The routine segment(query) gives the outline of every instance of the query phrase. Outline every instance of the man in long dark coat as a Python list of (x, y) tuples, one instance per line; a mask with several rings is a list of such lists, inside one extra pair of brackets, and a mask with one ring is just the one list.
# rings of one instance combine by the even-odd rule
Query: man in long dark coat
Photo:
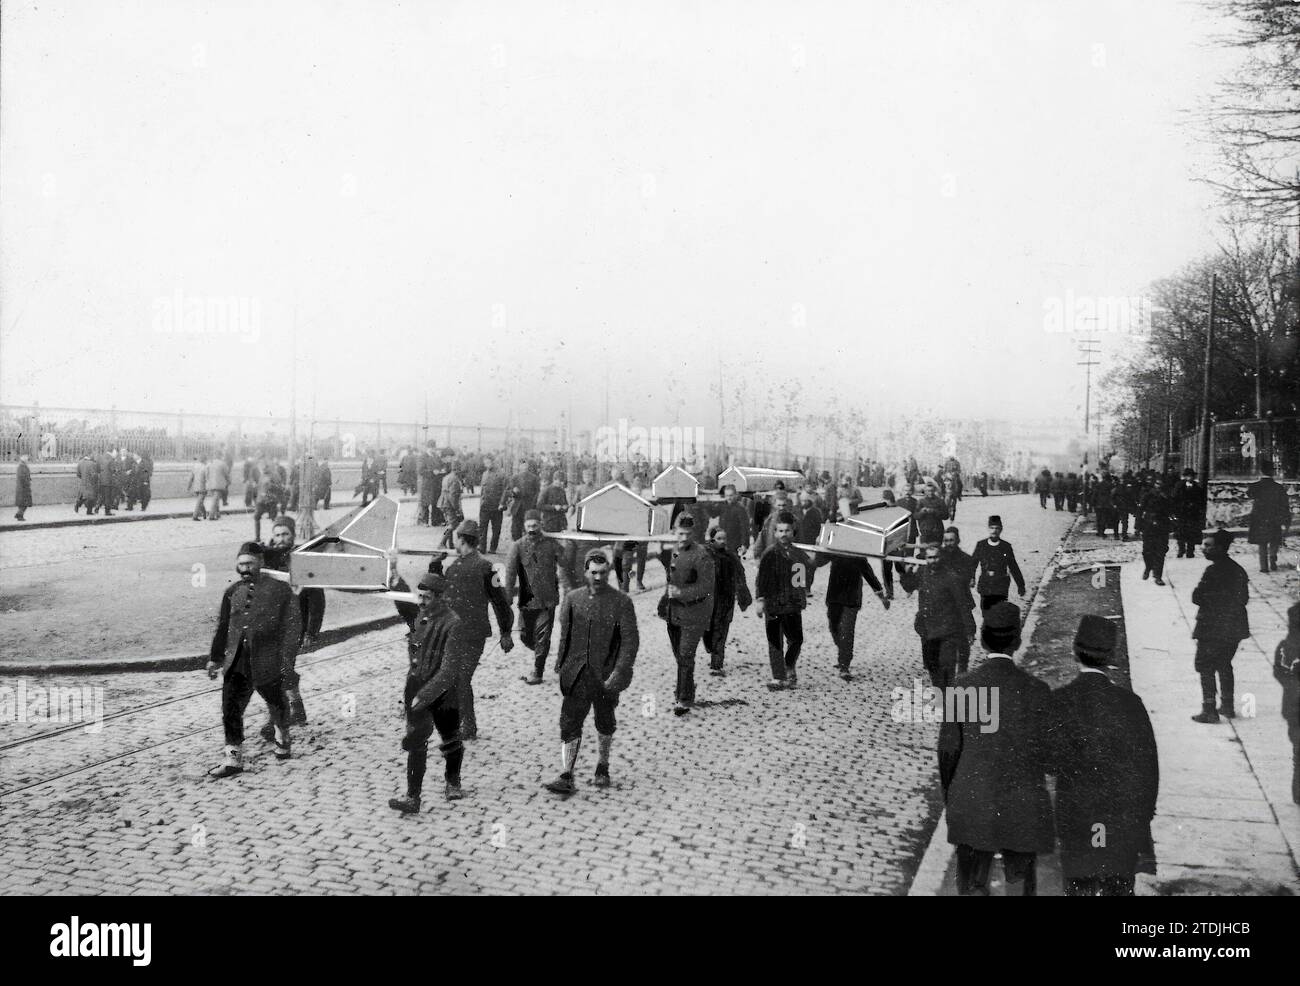
[(1270, 461), (1263, 461), (1260, 465), (1262, 478), (1248, 486), (1247, 495), (1253, 502), (1249, 523), (1248, 542), (1257, 546), (1261, 574), (1276, 571), (1278, 550), (1283, 538), (1283, 530), (1290, 527), (1291, 511), (1286, 489), (1273, 479), (1274, 469)]

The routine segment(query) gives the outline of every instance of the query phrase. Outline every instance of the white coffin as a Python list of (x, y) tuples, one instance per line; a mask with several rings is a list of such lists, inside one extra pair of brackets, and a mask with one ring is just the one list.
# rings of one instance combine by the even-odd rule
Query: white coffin
[(653, 508), (650, 503), (627, 488), (616, 483), (611, 483), (579, 501), (577, 508), (577, 531), (585, 533), (644, 536), (651, 533), (651, 519)]
[(311, 586), (323, 588), (387, 590), (392, 560), (389, 553), (396, 550), (396, 531), (399, 509), (397, 501), (385, 494), (363, 507), (354, 510), (293, 551), (290, 556), (290, 584), (296, 587)]
[(718, 476), (718, 489), (723, 489), (728, 485), (734, 485), (739, 493), (760, 493), (774, 490), (778, 481), (783, 482), (786, 489), (792, 492), (802, 484), (804, 479), (803, 475), (796, 471), (754, 467), (731, 466)]
[(824, 524), (817, 540), (817, 546), (832, 550), (878, 557), (898, 554), (907, 541), (911, 515), (904, 507), (884, 507), (871, 510), (838, 522)]
[(675, 499), (693, 499), (698, 496), (699, 484), (697, 479), (680, 466), (670, 466), (653, 479), (651, 488), (652, 494), (656, 500)]

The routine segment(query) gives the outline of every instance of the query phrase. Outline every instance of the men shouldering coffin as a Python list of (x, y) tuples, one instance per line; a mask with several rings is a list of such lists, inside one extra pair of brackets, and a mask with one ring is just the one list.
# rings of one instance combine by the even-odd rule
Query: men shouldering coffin
[(465, 747), (460, 735), (459, 691), (467, 649), (461, 621), (443, 599), (448, 580), (441, 574), (428, 572), (418, 582), (419, 614), (407, 637), (409, 665), (404, 694), (406, 730), (401, 746), (407, 753), (407, 792), (404, 797), (389, 799), (389, 807), (406, 815), (419, 812), (427, 761), (428, 740), (436, 729), (440, 738), (439, 751), (445, 760), (445, 796), (449, 801), (463, 798), (460, 779)]
[(236, 565), (240, 578), (223, 594), (217, 629), (206, 668), (209, 678), (215, 679), (219, 670), (223, 672), (222, 714), (226, 745), (223, 762), (208, 773), (220, 779), (243, 772), (244, 711), (255, 689), (271, 709), (276, 759), (290, 758), (289, 707), (284, 688), (285, 675), (292, 673), (299, 640), (299, 608), (288, 585), (262, 573), (263, 547), (256, 542), (246, 542), (239, 548)]

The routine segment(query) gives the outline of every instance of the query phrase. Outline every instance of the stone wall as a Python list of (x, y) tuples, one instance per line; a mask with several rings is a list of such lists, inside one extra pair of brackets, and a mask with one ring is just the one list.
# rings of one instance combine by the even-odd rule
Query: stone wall
[[(1221, 527), (1230, 528), (1245, 528), (1248, 524), (1253, 502), (1246, 495), (1247, 488), (1253, 480), (1211, 480), (1208, 487), (1206, 529)], [(1300, 481), (1291, 480), (1281, 483), (1287, 490), (1292, 512), (1293, 522), (1300, 517)]]

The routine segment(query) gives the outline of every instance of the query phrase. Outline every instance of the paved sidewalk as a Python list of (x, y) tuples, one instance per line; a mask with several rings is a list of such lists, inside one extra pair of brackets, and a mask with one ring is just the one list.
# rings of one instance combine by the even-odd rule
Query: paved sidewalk
[(1150, 713), (1160, 755), (1160, 792), (1153, 832), (1157, 861), (1157, 876), (1139, 876), (1139, 894), (1287, 895), (1300, 893), (1300, 807), (1291, 800), (1292, 749), (1282, 714), (1282, 689), (1272, 675), (1272, 654), (1285, 633), (1285, 611), (1271, 590), (1276, 577), (1252, 574), (1250, 620), (1253, 636), (1241, 644), (1234, 662), (1239, 717), (1214, 726), (1195, 723), (1189, 717), (1200, 710), (1199, 678), (1192, 668), (1195, 646), (1191, 636), (1196, 612), (1190, 597), (1207, 563), (1199, 557), (1167, 568), (1165, 588), (1141, 579), (1142, 563), (1134, 560), (1121, 566), (1132, 684)]

